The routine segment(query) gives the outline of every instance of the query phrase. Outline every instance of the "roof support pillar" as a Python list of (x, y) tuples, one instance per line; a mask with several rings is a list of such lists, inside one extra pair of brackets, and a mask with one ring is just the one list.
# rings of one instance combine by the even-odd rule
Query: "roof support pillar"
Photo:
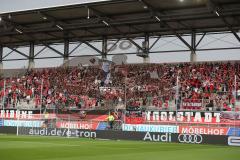
[(196, 48), (196, 34), (194, 31), (191, 36), (191, 49), (192, 47), (190, 57), (190, 62), (196, 62), (197, 61)]
[(64, 50), (63, 61), (63, 65), (64, 67), (68, 67), (69, 65), (69, 41), (70, 40), (66, 39), (64, 41)]
[(197, 61), (197, 56), (195, 51), (191, 51), (190, 58), (190, 62), (194, 62), (193, 63)]
[(3, 47), (4, 46), (0, 45), (0, 74), (2, 72), (3, 66), (3, 60), (2, 62), (3, 58)]
[(149, 47), (149, 35), (147, 34), (145, 34), (145, 38), (143, 44), (142, 43), (143, 52), (144, 52), (142, 57), (143, 59), (143, 63), (149, 63), (150, 62), (149, 51), (150, 50)]
[(30, 42), (29, 53), (28, 62), (29, 60), (28, 65), (28, 69), (33, 69), (35, 67), (34, 56), (34, 42)]
[(106, 60), (107, 58), (107, 51), (108, 53), (107, 46), (107, 39), (105, 36), (102, 41), (102, 60)]

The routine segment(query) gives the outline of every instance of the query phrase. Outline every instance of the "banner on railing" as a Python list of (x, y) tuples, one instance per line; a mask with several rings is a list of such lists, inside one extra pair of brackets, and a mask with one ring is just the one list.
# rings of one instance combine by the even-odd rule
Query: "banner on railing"
[(75, 129), (57, 128), (20, 128), (19, 130), (20, 134), (29, 135), (47, 136), (56, 136), (73, 137), (77, 137), (92, 138), (96, 138), (96, 131), (84, 130)]
[(230, 111), (224, 112), (204, 111), (153, 111), (147, 111), (145, 112), (144, 112), (142, 117), (126, 116), (126, 123), (131, 124), (155, 123), (169, 123), (167, 124), (176, 123), (184, 123), (203, 124), (218, 124), (233, 125), (240, 126), (240, 112), (228, 112)]
[(19, 118), (32, 119), (33, 117), (33, 111), (28, 110), (24, 111), (26, 110), (17, 111), (19, 110), (1, 110), (0, 113), (0, 118), (17, 118), (17, 115), (21, 115), (20, 116)]
[(179, 133), (186, 134), (199, 134), (214, 135), (227, 135), (228, 129), (230, 128), (224, 127), (213, 127), (197, 126), (179, 126)]
[[(229, 128), (227, 135), (234, 136), (239, 136), (240, 138), (240, 128), (236, 128), (230, 127), (232, 128)], [(239, 143), (240, 143), (240, 142), (239, 141)]]
[(202, 106), (202, 100), (196, 100), (190, 99), (187, 99), (183, 100), (182, 104), (182, 108), (185, 109), (200, 109)]
[(44, 121), (31, 121), (15, 120), (4, 120), (3, 122), (3, 126), (8, 126), (15, 127), (19, 126), (20, 127), (40, 127), (42, 126)]
[(174, 133), (178, 133), (178, 126), (170, 125), (156, 125), (140, 124), (123, 124), (122, 126), (122, 130), (125, 131), (129, 131), (146, 132), (157, 132)]
[(233, 136), (229, 136), (231, 137), (228, 137), (228, 145), (233, 146), (240, 146), (240, 137)]
[(197, 126), (173, 125), (160, 125), (142, 124), (123, 124), (122, 126), (122, 130), (125, 131), (147, 132), (166, 133), (171, 133), (190, 134), (194, 134), (213, 135), (229, 135), (240, 136), (240, 128), (236, 128), (220, 127), (201, 126)]
[(0, 110), (0, 118), (7, 119), (19, 119), (17, 118), (27, 120), (46, 119), (53, 119), (57, 117), (56, 114), (48, 113), (39, 115), (41, 114), (37, 113), (38, 114), (34, 113), (38, 111), (33, 110), (19, 110), (13, 109), (11, 110)]
[(3, 121), (4, 120), (0, 119), (0, 127), (4, 126), (3, 125)]
[(78, 129), (94, 130), (96, 130), (99, 124), (99, 122), (91, 121), (79, 121), (73, 122), (75, 121), (70, 122), (66, 121), (59, 121), (61, 122), (56, 122), (56, 127), (59, 128), (63, 128)]

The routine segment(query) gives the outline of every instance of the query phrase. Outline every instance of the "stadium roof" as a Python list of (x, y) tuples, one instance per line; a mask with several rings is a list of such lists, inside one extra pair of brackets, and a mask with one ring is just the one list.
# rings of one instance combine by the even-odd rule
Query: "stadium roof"
[(229, 31), (233, 33), (236, 38), (240, 41), (240, 39), (236, 32), (240, 30), (240, 0), (187, 0), (183, 1), (177, 0), (114, 0), (112, 1), (107, 1), (84, 4), (65, 6), (35, 10), (16, 12), (0, 14), (0, 44), (6, 46), (29, 45), (29, 42), (35, 42), (35, 44), (62, 42), (67, 39), (71, 41), (83, 41), (100, 40), (104, 38), (112, 39), (127, 38), (142, 37), (146, 34), (150, 36), (169, 35), (175, 35), (179, 37), (183, 34), (215, 32), (220, 32)]

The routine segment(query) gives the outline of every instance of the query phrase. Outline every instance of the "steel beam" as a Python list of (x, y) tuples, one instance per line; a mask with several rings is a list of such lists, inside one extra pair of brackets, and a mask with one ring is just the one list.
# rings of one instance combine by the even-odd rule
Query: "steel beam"
[(80, 42), (77, 46), (70, 51), (69, 54), (70, 55), (82, 45), (82, 42)]
[[(240, 47), (230, 47), (228, 48), (216, 48), (200, 49), (196, 49), (196, 51), (212, 51), (217, 50), (215, 51), (220, 50), (240, 50)], [(187, 52), (190, 50), (167, 50), (163, 51), (149, 51), (150, 54), (158, 54), (165, 53), (180, 52), (178, 53), (183, 52)], [(53, 57), (38, 57), (34, 59), (49, 59), (62, 58), (62, 56), (55, 56)], [(80, 57), (97, 56), (101, 56), (100, 54), (98, 55), (93, 54), (91, 55), (78, 55), (68, 56), (71, 57)], [(3, 61), (9, 61), (24, 60), (28, 60), (26, 59), (20, 58), (18, 59), (3, 59)], [(109, 53), (108, 55), (124, 55), (122, 54), (124, 53)], [(124, 54), (128, 55), (134, 55), (137, 53), (135, 52), (127, 52), (129, 53), (125, 53)]]
[(29, 59), (32, 59), (33, 61), (34, 57), (34, 48), (35, 50), (34, 42), (30, 42), (29, 55)]
[(148, 9), (153, 16), (153, 17), (157, 17), (159, 18), (157, 18), (159, 23), (162, 24), (163, 24), (169, 28), (174, 34), (175, 35), (191, 50), (192, 51), (194, 50), (191, 45), (190, 45), (183, 39), (179, 33), (177, 33), (177, 31), (166, 22), (161, 20), (159, 17), (161, 17), (158, 15), (162, 15), (163, 14), (158, 11), (152, 6), (145, 1), (143, 0), (139, 0), (140, 2), (146, 6), (147, 6)]
[(149, 35), (147, 34), (145, 34), (145, 38), (143, 44), (143, 48), (144, 52), (142, 53), (144, 53), (142, 57), (143, 59), (143, 63), (149, 63), (150, 62), (149, 51), (150, 50), (149, 47)]
[(150, 47), (149, 49), (150, 51), (161, 38), (161, 36), (159, 36)]
[(204, 38), (206, 34), (205, 32), (201, 37), (197, 43), (195, 47), (195, 50), (197, 48)]
[(105, 36), (102, 41), (102, 59), (105, 60), (106, 60), (108, 51), (107, 48), (107, 39)]
[(64, 54), (63, 53), (57, 50), (49, 45), (45, 43), (42, 44), (56, 53), (62, 56), (63, 58)]
[(212, 0), (208, 0), (207, 5), (208, 9), (214, 14), (221, 19), (226, 26), (232, 33), (239, 42), (240, 42), (240, 38), (236, 32), (232, 27), (227, 21), (224, 16), (224, 11), (222, 11), (221, 7), (213, 1)]
[(7, 48), (11, 49), (13, 51), (27, 58), (29, 58), (29, 56), (22, 52), (21, 52), (14, 48), (8, 46)]
[(149, 44), (149, 35), (147, 34), (145, 34), (144, 48), (144, 49), (147, 54), (149, 54), (149, 49), (150, 51)]
[(22, 32), (17, 34), (24, 34), (25, 35), (33, 41), (36, 39), (36, 38), (29, 34), (27, 34), (23, 31), (27, 28), (26, 27), (15, 22), (11, 20), (7, 19), (3, 17), (2, 16), (2, 21), (13, 27), (12, 29), (16, 31), (17, 32)]
[(34, 42), (30, 42), (29, 52), (29, 56), (28, 69), (33, 69), (35, 67), (34, 56), (34, 51), (35, 47)]
[(221, 15), (219, 16), (229, 29), (238, 41), (240, 42), (240, 38), (236, 32), (237, 31), (234, 31), (230, 24), (229, 24), (225, 18)]
[[(46, 17), (55, 24), (58, 25), (58, 24), (62, 26), (63, 25), (66, 25), (66, 22), (63, 21), (56, 18), (56, 17), (48, 15), (48, 14), (41, 12), (38, 13), (41, 14), (41, 15)], [(70, 54), (73, 52), (69, 53), (69, 40), (65, 40), (64, 43), (64, 55), (63, 53), (64, 61), (64, 65), (68, 60), (69, 54)], [(95, 47), (90, 44), (89, 43), (78, 38), (79, 41), (86, 44), (88, 46), (93, 49), (99, 53), (103, 54), (102, 53), (102, 52)], [(68, 38), (69, 33), (70, 34), (74, 36), (75, 37), (79, 37), (76, 34), (71, 31), (67, 30), (64, 30), (64, 26), (63, 27), (65, 38)], [(90, 31), (88, 29), (84, 29), (88, 32), (94, 35), (95, 35), (97, 34)], [(79, 46), (76, 48), (77, 49)], [(73, 51), (75, 50), (74, 48)]]
[(47, 47), (46, 46), (44, 47), (38, 52), (33, 56), (36, 57), (46, 49)]
[(192, 32), (191, 37), (191, 46), (193, 49), (194, 52), (196, 49), (196, 33), (194, 32)]
[(69, 41), (70, 40), (66, 39), (64, 41), (64, 58), (68, 58), (69, 54)]
[(134, 41), (130, 38), (127, 38), (127, 40), (128, 40), (140, 50), (143, 52), (144, 52), (144, 49), (140, 46)]
[(190, 59), (191, 62), (196, 62), (197, 61), (196, 48), (196, 33), (194, 32), (192, 32), (191, 39), (191, 46), (193, 50), (191, 50)]
[[(9, 52), (4, 56), (3, 57), (2, 59), (4, 59), (10, 55), (15, 51), (12, 50)], [(17, 49), (17, 48), (16, 47), (16, 49)]]
[(107, 51), (109, 52), (110, 51), (114, 48), (121, 39), (118, 39)]
[(82, 42), (94, 50), (102, 55), (102, 51), (101, 51), (94, 46), (89, 43), (85, 41), (82, 41)]
[(64, 41), (64, 50), (63, 61), (63, 65), (66, 67), (70, 66), (69, 65), (69, 41), (70, 40), (66, 39)]
[[(105, 21), (109, 20), (113, 21), (113, 20), (112, 18), (108, 16), (104, 13), (93, 8), (87, 7), (91, 10), (92, 10), (101, 21)], [(111, 25), (111, 24), (110, 22), (106, 22), (110, 25), (108, 26), (115, 30), (121, 34), (125, 36), (127, 34), (125, 33), (124, 33), (116, 27)], [(131, 39), (130, 38), (126, 38), (139, 49), (143, 51), (144, 51), (142, 47), (140, 46), (135, 42)], [(125, 26), (127, 26), (132, 28), (132, 27), (133, 26), (127, 25)], [(134, 28), (133, 29), (137, 30), (135, 29), (137, 28)]]
[(0, 45), (0, 70), (4, 69), (3, 68), (3, 47), (4, 46)]

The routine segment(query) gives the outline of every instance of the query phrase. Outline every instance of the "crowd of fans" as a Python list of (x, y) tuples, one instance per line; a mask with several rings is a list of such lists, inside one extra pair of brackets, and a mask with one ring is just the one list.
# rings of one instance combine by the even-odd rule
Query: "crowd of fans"
[[(240, 64), (236, 62), (230, 63), (202, 63), (162, 64), (136, 64), (110, 65), (110, 77), (107, 83), (105, 75), (102, 69), (101, 65), (84, 67), (82, 66), (67, 68), (62, 67), (31, 70), (26, 72), (25, 76), (16, 77), (2, 78), (0, 82), (1, 93), (0, 97), (5, 108), (16, 107), (23, 102), (29, 104), (33, 104), (35, 108), (44, 107), (42, 108), (73, 109), (92, 109), (97, 107), (101, 108), (108, 107), (113, 107), (118, 105), (134, 107), (154, 107), (160, 109), (169, 109), (173, 108), (184, 109), (197, 109), (204, 110), (208, 109), (221, 110), (232, 110), (236, 100), (234, 95), (236, 93), (236, 98), (239, 98), (240, 89), (239, 84)], [(196, 101), (201, 102), (201, 107), (185, 107), (182, 103), (187, 101), (193, 103)], [(236, 87), (235, 84), (235, 74), (236, 76)]]

